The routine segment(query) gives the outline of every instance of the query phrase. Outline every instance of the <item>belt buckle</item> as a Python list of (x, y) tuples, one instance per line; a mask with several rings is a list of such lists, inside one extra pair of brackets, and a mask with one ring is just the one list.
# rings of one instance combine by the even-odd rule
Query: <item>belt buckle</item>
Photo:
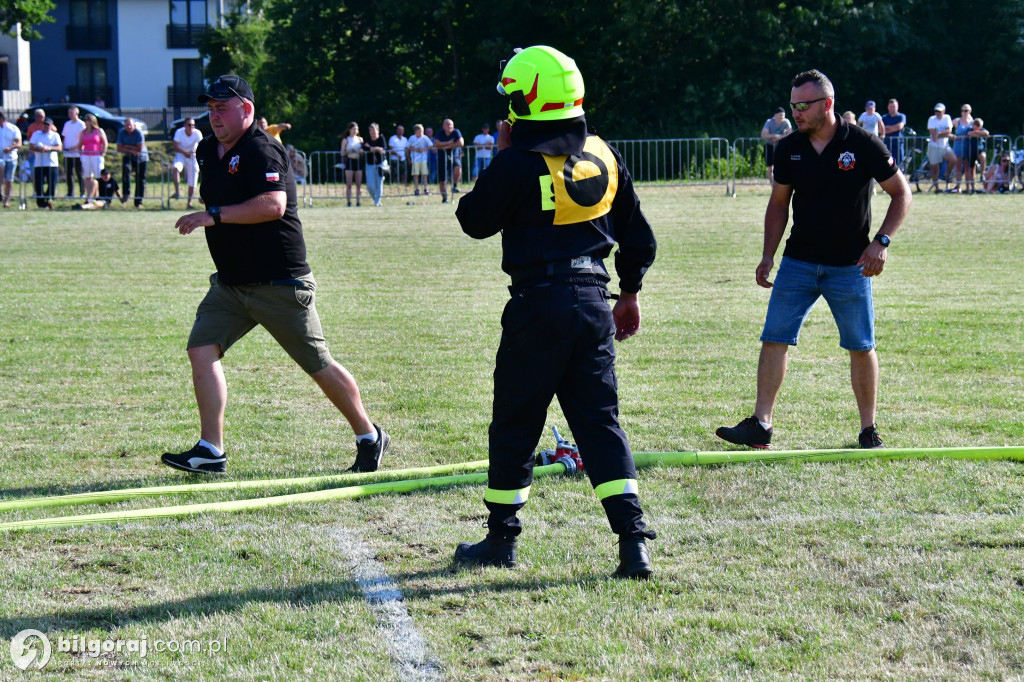
[(573, 269), (590, 269), (592, 266), (592, 258), (589, 256), (580, 256), (570, 259), (570, 267)]

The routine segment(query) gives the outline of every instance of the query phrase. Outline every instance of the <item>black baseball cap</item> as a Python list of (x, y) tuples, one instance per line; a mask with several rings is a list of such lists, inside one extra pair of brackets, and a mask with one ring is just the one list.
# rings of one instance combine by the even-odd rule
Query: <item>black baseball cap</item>
[(222, 101), (237, 97), (254, 102), (253, 92), (246, 80), (239, 76), (230, 74), (220, 76), (208, 85), (205, 91), (198, 96), (198, 101), (203, 104), (210, 100)]
[(45, 117), (43, 123), (49, 125), (54, 125), (53, 119), (49, 117)]
[(781, 113), (785, 113), (785, 109), (782, 107), (776, 107), (773, 111), (773, 115), (776, 114)]

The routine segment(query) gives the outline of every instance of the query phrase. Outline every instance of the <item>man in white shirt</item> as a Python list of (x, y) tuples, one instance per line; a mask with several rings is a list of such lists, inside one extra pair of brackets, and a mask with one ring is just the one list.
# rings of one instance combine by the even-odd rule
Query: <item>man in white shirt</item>
[[(67, 193), (68, 197), (80, 196), (85, 197), (81, 157), (80, 159), (81, 136), (86, 127), (85, 122), (79, 118), (79, 107), (71, 105), (68, 109), (69, 120), (64, 124), (62, 132), (66, 180), (68, 189)], [(77, 176), (79, 193), (74, 194), (74, 180)]]
[(866, 101), (865, 110), (858, 118), (858, 125), (879, 138), (884, 138), (885, 134), (885, 129), (882, 117), (876, 110), (876, 103), (872, 100)]
[(494, 140), (490, 133), (489, 123), (484, 122), (481, 127), (481, 133), (476, 136), (473, 141), (474, 152), (475, 152), (471, 179), (475, 182), (481, 171), (489, 166), (492, 156), (492, 149), (495, 145)]
[(196, 129), (194, 118), (188, 117), (180, 129), (173, 134), (173, 147), (175, 155), (172, 167), (172, 177), (174, 185), (174, 193), (170, 199), (179, 199), (180, 175), (184, 169), (188, 190), (187, 208), (193, 208), (193, 198), (198, 176), (198, 163), (195, 157), (195, 151), (203, 135)]
[[(53, 200), (58, 182), (58, 152), (62, 150), (61, 138), (58, 134), (51, 118), (47, 117), (43, 121), (44, 127), (35, 131), (29, 141), (30, 150), (35, 152), (34, 179), (34, 194), (36, 198), (38, 207), (50, 209), (54, 207)], [(46, 186), (44, 192), (44, 181)]]
[(394, 184), (403, 184), (408, 183), (407, 162), (406, 150), (410, 141), (404, 135), (404, 126), (397, 125), (395, 134), (390, 137), (388, 141), (388, 147), (391, 153), (390, 155), (393, 175), (392, 176)]
[(949, 145), (949, 138), (953, 135), (951, 118), (946, 113), (945, 105), (940, 102), (934, 106), (934, 115), (929, 118), (928, 127), (930, 138), (928, 149), (929, 168), (932, 181), (932, 185), (929, 191), (939, 192), (938, 180), (941, 166), (945, 160), (948, 168), (952, 168), (956, 161), (955, 154)]
[(12, 182), (18, 169), (18, 150), (22, 144), (22, 136), (19, 128), (7, 120), (5, 114), (0, 109), (0, 186), (2, 190), (3, 207), (8, 208), (12, 189)]

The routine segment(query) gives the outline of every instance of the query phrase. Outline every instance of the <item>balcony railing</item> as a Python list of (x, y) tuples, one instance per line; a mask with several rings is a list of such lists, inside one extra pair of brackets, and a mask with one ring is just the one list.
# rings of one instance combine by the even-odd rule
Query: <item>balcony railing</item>
[(198, 47), (200, 39), (209, 28), (209, 25), (179, 24), (169, 24), (166, 26), (167, 34), (167, 48), (189, 48)]
[(66, 50), (109, 50), (111, 46), (111, 27), (105, 24), (88, 26), (74, 25), (67, 25), (66, 30)]
[(205, 89), (201, 86), (190, 87), (182, 86), (169, 86), (167, 90), (167, 106), (176, 108), (181, 107), (190, 107), (197, 106), (197, 98)]

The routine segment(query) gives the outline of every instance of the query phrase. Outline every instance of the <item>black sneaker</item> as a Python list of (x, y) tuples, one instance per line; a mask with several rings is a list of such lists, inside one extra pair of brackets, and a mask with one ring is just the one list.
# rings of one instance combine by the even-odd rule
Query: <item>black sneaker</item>
[(644, 536), (624, 536), (619, 539), (619, 551), (620, 563), (615, 573), (617, 577), (640, 580), (648, 580), (653, 572), (649, 553)]
[(505, 537), (488, 534), (483, 541), (475, 544), (467, 542), (460, 543), (455, 552), (455, 560), (460, 563), (509, 568), (513, 568), (517, 565), (516, 537)]
[(765, 429), (754, 415), (743, 420), (734, 427), (721, 427), (716, 430), (716, 436), (731, 443), (748, 446), (759, 449), (769, 449), (773, 428)]
[(875, 424), (862, 430), (858, 436), (859, 446), (862, 449), (877, 449), (884, 448), (884, 445), (876, 429)]
[(373, 472), (378, 469), (382, 458), (390, 443), (390, 436), (374, 423), (378, 438), (373, 442), (361, 441), (357, 442), (357, 456), (354, 464), (348, 471), (357, 473), (364, 472)]
[(207, 473), (222, 474), (226, 472), (226, 459), (225, 455), (217, 456), (208, 448), (197, 443), (192, 449), (181, 453), (164, 453), (161, 457), (162, 463), (176, 469), (197, 473)]

